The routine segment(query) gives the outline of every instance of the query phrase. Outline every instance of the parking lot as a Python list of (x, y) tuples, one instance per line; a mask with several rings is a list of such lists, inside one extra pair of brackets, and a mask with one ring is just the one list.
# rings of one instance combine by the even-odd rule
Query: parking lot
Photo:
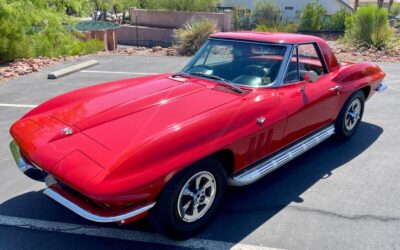
[(366, 105), (363, 122), (354, 138), (342, 144), (329, 140), (256, 183), (243, 188), (228, 188), (222, 204), (211, 224), (196, 238), (181, 242), (171, 241), (155, 233), (145, 219), (126, 226), (92, 223), (81, 218), (41, 194), (45, 184), (35, 182), (22, 175), (17, 169), (8, 148), (11, 138), (8, 131), (11, 124), (34, 106), (52, 97), (70, 90), (103, 82), (155, 73), (180, 71), (189, 58), (178, 57), (90, 56), (79, 60), (97, 59), (100, 65), (54, 80), (47, 80), (47, 73), (73, 63), (60, 64), (49, 69), (5, 82), (0, 84), (0, 249), (123, 249), (198, 248), (221, 249), (267, 249), (271, 248), (290, 249), (400, 249), (400, 243), (400, 110), (400, 64), (379, 63), (388, 76), (385, 81), (389, 87), (385, 92), (375, 95)]

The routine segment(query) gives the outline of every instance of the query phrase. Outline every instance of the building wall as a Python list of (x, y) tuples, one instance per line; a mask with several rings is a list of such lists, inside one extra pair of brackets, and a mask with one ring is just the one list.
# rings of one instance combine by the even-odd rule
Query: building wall
[[(275, 3), (280, 7), (283, 12), (284, 17), (288, 19), (288, 21), (295, 21), (299, 13), (304, 7), (308, 3), (312, 0), (276, 0)], [(230, 7), (239, 6), (243, 8), (251, 10), (255, 8), (256, 0), (223, 0), (221, 6), (222, 7)], [(327, 10), (327, 14), (331, 14), (339, 10), (342, 6), (348, 7), (339, 0), (318, 0)]]

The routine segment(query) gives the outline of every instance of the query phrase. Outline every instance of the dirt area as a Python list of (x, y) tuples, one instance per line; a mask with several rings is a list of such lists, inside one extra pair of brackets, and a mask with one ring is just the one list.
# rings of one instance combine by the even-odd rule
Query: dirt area
[(335, 55), (338, 59), (340, 61), (364, 62), (400, 62), (400, 47), (393, 48), (392, 50), (380, 51), (373, 49), (365, 50), (367, 49), (357, 49), (353, 47), (346, 44), (341, 43), (338, 41), (328, 41), (328, 43), (332, 49)]
[(97, 54), (114, 55), (125, 55), (146, 56), (179, 56), (179, 55), (176, 48), (172, 47), (167, 48), (163, 48), (159, 46), (156, 46), (151, 48), (141, 47), (132, 47), (118, 48), (117, 50), (100, 52)]

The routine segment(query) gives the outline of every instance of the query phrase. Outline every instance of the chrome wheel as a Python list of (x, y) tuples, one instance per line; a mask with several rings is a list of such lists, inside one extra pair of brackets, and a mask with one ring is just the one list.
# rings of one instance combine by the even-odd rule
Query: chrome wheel
[(360, 119), (361, 107), (361, 101), (358, 99), (354, 99), (349, 106), (349, 107), (347, 110), (345, 120), (345, 127), (347, 131), (351, 131), (356, 126)]
[(203, 217), (212, 205), (216, 194), (217, 188), (215, 177), (211, 173), (206, 171), (202, 171), (194, 175), (186, 182), (181, 191), (178, 197), (177, 204), (177, 208), (178, 214), (181, 219), (186, 222), (194, 222), (198, 220)]

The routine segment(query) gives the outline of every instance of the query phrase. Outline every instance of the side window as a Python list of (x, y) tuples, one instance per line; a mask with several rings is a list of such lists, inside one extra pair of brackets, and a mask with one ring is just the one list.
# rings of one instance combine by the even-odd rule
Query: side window
[(303, 81), (304, 79), (304, 75), (309, 71), (314, 71), (318, 76), (326, 73), (326, 70), (319, 54), (314, 44), (301, 44), (293, 48), (292, 56), (284, 80), (285, 84), (294, 82)]
[(319, 75), (326, 73), (325, 69), (319, 54), (317, 52), (316, 48), (314, 44), (302, 44), (304, 45), (299, 45), (298, 48), (299, 62), (300, 70), (310, 71), (314, 71), (315, 72)]

